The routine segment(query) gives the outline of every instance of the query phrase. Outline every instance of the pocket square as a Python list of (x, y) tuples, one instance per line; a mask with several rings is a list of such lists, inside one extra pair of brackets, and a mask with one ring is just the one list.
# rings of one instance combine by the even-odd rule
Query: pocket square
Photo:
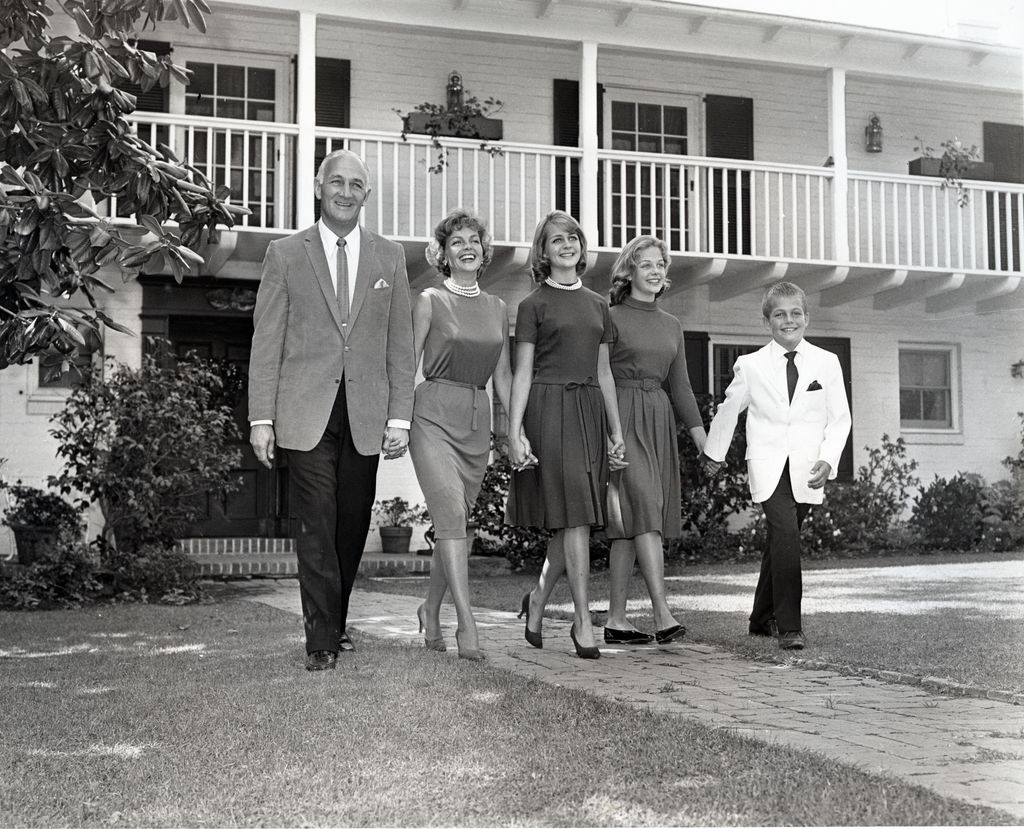
[(814, 380), (807, 388), (807, 391), (815, 391), (822, 390), (822, 387), (818, 381)]
[(381, 278), (373, 286), (374, 290), (381, 289), (389, 288), (390, 286), (388, 282)]

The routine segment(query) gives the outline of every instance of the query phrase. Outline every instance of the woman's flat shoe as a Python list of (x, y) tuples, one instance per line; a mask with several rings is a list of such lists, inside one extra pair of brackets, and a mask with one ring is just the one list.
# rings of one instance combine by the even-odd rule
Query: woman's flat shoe
[(616, 629), (604, 627), (604, 641), (608, 644), (633, 645), (642, 645), (649, 644), (654, 641), (655, 637), (650, 634), (636, 630)]
[(657, 631), (655, 635), (656, 642), (659, 644), (667, 644), (683, 637), (686, 632), (685, 626), (681, 624), (676, 625)]
[(595, 646), (585, 647), (581, 646), (578, 641), (575, 634), (574, 622), (570, 629), (570, 636), (574, 646), (577, 656), (583, 659), (598, 659), (601, 655), (599, 648)]
[[(431, 638), (424, 635), (424, 643), (427, 650), (443, 652), (447, 650), (445, 641), (443, 637)], [(419, 624), (419, 632), (424, 633), (426, 628), (425, 611), (425, 604), (421, 604), (417, 610), (417, 616)]]
[(539, 649), (543, 649), (543, 641), (541, 631), (535, 632), (531, 631), (529, 627), (529, 604), (530, 594), (529, 592), (523, 596), (521, 610), (517, 617), (522, 619), (525, 615), (525, 640), (534, 647)]

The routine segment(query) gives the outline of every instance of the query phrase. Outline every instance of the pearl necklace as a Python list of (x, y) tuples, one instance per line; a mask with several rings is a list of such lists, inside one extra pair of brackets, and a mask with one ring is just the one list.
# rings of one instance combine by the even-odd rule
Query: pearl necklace
[(479, 285), (475, 284), (471, 287), (459, 286), (450, 276), (443, 281), (444, 286), (451, 292), (459, 296), (466, 297), (475, 297), (480, 295), (481, 291)]
[(547, 277), (544, 282), (551, 287), (565, 291), (574, 291), (580, 289), (582, 286), (582, 281), (578, 276), (574, 283), (566, 284), (560, 283), (552, 279), (551, 277)]

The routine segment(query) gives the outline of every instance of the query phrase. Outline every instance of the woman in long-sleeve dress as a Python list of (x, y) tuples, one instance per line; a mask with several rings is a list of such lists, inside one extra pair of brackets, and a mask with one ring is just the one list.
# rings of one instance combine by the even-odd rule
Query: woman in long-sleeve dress
[[(667, 604), (664, 580), (663, 539), (681, 535), (679, 463), (675, 417), (685, 426), (700, 453), (707, 437), (687, 374), (683, 329), (679, 319), (659, 308), (656, 301), (669, 284), (667, 276), (670, 260), (666, 245), (654, 236), (640, 236), (631, 241), (622, 251), (612, 269), (611, 314), (618, 336), (610, 352), (610, 365), (615, 380), (618, 408), (629, 466), (612, 474), (609, 487), (607, 536), (612, 540), (610, 556), (610, 603), (604, 634), (606, 644), (646, 644), (654, 639), (663, 644), (683, 636), (685, 629), (673, 616)], [(656, 633), (653, 637), (636, 629), (626, 618), (626, 601), (634, 560), (638, 560), (652, 600)], [(667, 380), (671, 393), (671, 403), (662, 386)]]
[(458, 618), (456, 638), (461, 658), (482, 659), (469, 598), (467, 521), (481, 486), (490, 451), (490, 403), (485, 386), (493, 375), (495, 392), (507, 411), (511, 378), (509, 359), (507, 310), (504, 301), (481, 291), (477, 279), (491, 259), (490, 238), (483, 224), (469, 212), (457, 208), (438, 224), (426, 256), (444, 278), (442, 286), (425, 289), (416, 301), (413, 316), (417, 365), (422, 357), (423, 382), (416, 389), (409, 449), (434, 527), (436, 539), (428, 598), (417, 610), (427, 649), (446, 650), (438, 616), (445, 590), (450, 587)]

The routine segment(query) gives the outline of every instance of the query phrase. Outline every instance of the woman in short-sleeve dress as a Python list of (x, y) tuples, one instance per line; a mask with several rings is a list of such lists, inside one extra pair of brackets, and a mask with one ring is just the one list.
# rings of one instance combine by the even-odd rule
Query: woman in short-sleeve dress
[[(515, 467), (529, 466), (512, 475), (506, 519), (511, 524), (546, 528), (555, 531), (538, 587), (523, 598), (522, 613), (526, 615), (526, 639), (537, 648), (542, 646), (539, 623), (545, 600), (563, 567), (568, 574), (575, 610), (571, 635), (577, 654), (583, 658), (598, 658), (588, 607), (589, 535), (591, 525), (603, 525), (610, 452), (616, 463), (623, 455), (613, 381), (608, 362), (608, 347), (615, 337), (607, 305), (601, 297), (583, 287), (580, 277), (586, 266), (586, 242), (578, 223), (566, 213), (556, 210), (541, 221), (536, 230), (530, 262), (538, 287), (518, 305), (516, 328), (516, 368), (512, 386), (510, 414), (510, 449)], [(531, 450), (537, 464), (529, 465)]]
[(493, 374), (495, 392), (507, 411), (511, 378), (508, 350), (508, 318), (504, 301), (481, 291), (476, 281), (491, 257), (490, 239), (482, 222), (462, 209), (451, 212), (434, 230), (434, 239), (427, 251), (427, 258), (445, 278), (441, 286), (428, 288), (419, 296), (414, 309), (414, 340), (418, 363), (421, 354), (424, 380), (416, 389), (409, 450), (433, 524), (436, 538), (428, 597), (417, 613), (427, 649), (446, 650), (438, 617), (445, 590), (450, 587), (458, 618), (457, 642), (460, 658), (482, 659), (469, 597), (467, 520), (478, 495), (490, 452), (490, 402), (485, 389)]
[[(622, 251), (612, 269), (611, 314), (618, 335), (610, 356), (629, 467), (612, 474), (609, 487), (607, 535), (612, 541), (610, 557), (610, 602), (603, 640), (610, 644), (645, 644), (655, 640), (661, 645), (682, 637), (686, 631), (668, 609), (664, 580), (663, 539), (681, 535), (679, 462), (675, 416), (686, 427), (699, 452), (703, 451), (707, 434), (688, 379), (682, 325), (678, 318), (658, 308), (656, 300), (668, 285), (669, 254), (666, 245), (654, 236), (640, 236), (630, 242)], [(626, 620), (626, 601), (634, 560), (638, 560), (651, 597), (656, 631), (654, 636), (639, 631)], [(671, 403), (662, 386), (667, 380), (671, 391)]]

